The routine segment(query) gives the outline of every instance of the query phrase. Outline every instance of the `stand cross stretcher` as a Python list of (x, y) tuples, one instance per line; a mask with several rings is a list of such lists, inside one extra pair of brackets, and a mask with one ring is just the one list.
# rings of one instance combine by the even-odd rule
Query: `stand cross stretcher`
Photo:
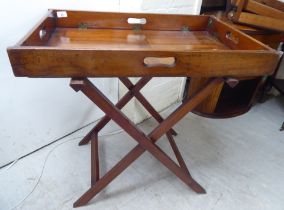
[[(141, 155), (147, 150), (149, 152), (193, 190), (197, 193), (205, 193), (205, 191), (192, 177), (172, 136), (178, 134), (171, 128), (180, 120), (206, 98), (216, 86), (223, 82), (223, 79), (218, 78), (212, 79), (191, 97), (186, 100), (170, 115), (164, 120), (159, 114), (140, 92), (140, 91), (151, 79), (151, 77), (142, 77), (134, 86), (128, 78), (119, 78), (120, 80), (129, 90), (118, 102), (115, 106), (109, 99), (86, 78), (82, 79), (72, 79), (70, 85), (75, 91), (80, 91), (88, 97), (92, 101), (106, 114), (99, 122), (82, 140), (78, 145), (83, 145), (91, 141), (91, 188), (86, 192), (74, 203), (74, 207), (78, 207), (86, 204), (98, 193), (104, 188), (122, 172)], [(99, 169), (98, 138), (98, 133), (111, 119), (115, 122), (139, 144), (133, 149), (123, 158), (109, 171), (105, 175), (100, 178)], [(146, 109), (160, 124), (147, 135), (143, 132), (123, 114), (121, 109), (135, 96)], [(173, 150), (179, 164), (178, 165), (164, 152), (154, 143), (164, 135), (165, 133)]]

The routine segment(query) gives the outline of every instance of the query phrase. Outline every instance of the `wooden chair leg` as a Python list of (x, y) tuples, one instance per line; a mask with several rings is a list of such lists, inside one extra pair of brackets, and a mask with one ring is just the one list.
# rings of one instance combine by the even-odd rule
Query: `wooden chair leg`
[(74, 203), (74, 207), (80, 206), (86, 204), (91, 199), (107, 185), (141, 155), (146, 150), (148, 151), (185, 183), (197, 193), (205, 193), (205, 190), (182, 168), (177, 165), (158, 147), (154, 143), (164, 134), (169, 131), (174, 124), (175, 124), (194, 108), (211, 93), (211, 90), (223, 80), (219, 79), (213, 79), (202, 89), (190, 98), (188, 99), (168, 117), (161, 123), (147, 136), (138, 128), (133, 123), (129, 121), (127, 117), (105, 97), (89, 80), (85, 79), (85, 80), (71, 80), (71, 86), (76, 91), (80, 90), (99, 107), (106, 113), (134, 139), (138, 142), (138, 145), (130, 152), (99, 180), (83, 195)]

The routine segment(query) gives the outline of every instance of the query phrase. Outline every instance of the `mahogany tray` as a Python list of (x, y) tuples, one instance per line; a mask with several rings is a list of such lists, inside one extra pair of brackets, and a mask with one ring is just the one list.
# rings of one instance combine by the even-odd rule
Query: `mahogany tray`
[(20, 43), (7, 49), (9, 57), (15, 76), (34, 77), (116, 77), (139, 76), (184, 76), (189, 77), (258, 76), (272, 74), (280, 57), (278, 53), (274, 50), (212, 16), (201, 16), (179, 15), (117, 13), (58, 10), (50, 10), (46, 16)]
[[(276, 66), (280, 56), (277, 52), (217, 19), (207, 16), (113, 13), (69, 11), (50, 10), (49, 14), (15, 47), (8, 48), (8, 53), (15, 76), (40, 77), (72, 77), (70, 84), (74, 91), (80, 91), (102, 110), (106, 114), (80, 142), (79, 146), (91, 142), (91, 186), (72, 206), (77, 207), (85, 205), (146, 151), (150, 153), (182, 181), (195, 192), (201, 194), (206, 193), (205, 189), (192, 177), (173, 137), (178, 134), (172, 127), (177, 123), (211, 94), (224, 82), (233, 87), (238, 83), (237, 77), (257, 76), (272, 74)], [(209, 81), (204, 84), (190, 97), (184, 100), (177, 109), (164, 119), (143, 95), (140, 91), (152, 78), (158, 76), (210, 77)], [(111, 119), (139, 144), (132, 149), (106, 173), (101, 176), (100, 165), (98, 133)], [(121, 110), (134, 96), (159, 124), (149, 133), (145, 133), (126, 116)], [(118, 77), (129, 91), (114, 105), (87, 77)], [(166, 135), (177, 161), (172, 160), (156, 143), (163, 135)], [(141, 76), (140, 80), (134, 84), (126, 77)]]

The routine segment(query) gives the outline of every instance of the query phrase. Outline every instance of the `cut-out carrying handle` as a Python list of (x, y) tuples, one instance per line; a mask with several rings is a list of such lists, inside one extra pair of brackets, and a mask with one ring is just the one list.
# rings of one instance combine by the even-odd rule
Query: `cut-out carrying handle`
[(225, 35), (226, 39), (227, 39), (237, 45), (239, 42), (239, 38), (235, 36), (232, 32), (228, 31), (227, 31)]
[(176, 64), (176, 58), (174, 57), (145, 57), (143, 61), (144, 65), (149, 68), (154, 67), (162, 67), (171, 68), (175, 66)]
[(147, 22), (146, 18), (128, 18), (127, 20), (128, 24), (135, 25), (145, 25)]
[(39, 31), (39, 35), (38, 33), (40, 40), (44, 40), (47, 34), (47, 32), (45, 28), (46, 27), (42, 27)]

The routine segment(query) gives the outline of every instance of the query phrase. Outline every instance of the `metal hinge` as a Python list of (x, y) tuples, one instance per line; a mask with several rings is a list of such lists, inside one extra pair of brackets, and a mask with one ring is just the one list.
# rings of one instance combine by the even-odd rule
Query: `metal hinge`
[(187, 32), (190, 31), (189, 27), (185, 25), (183, 26), (182, 27), (181, 31), (183, 32)]
[(78, 26), (79, 29), (87, 29), (88, 27), (87, 23), (80, 23)]

